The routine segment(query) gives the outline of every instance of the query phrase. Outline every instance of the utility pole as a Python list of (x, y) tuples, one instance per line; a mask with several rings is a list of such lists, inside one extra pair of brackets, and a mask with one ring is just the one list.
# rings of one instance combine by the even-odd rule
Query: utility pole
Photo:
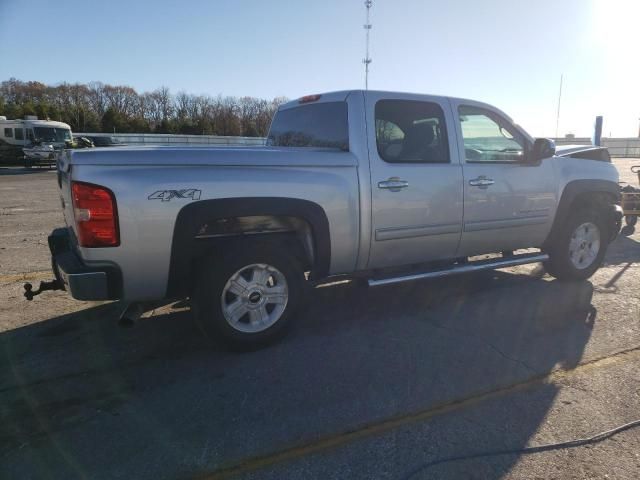
[(368, 84), (369, 66), (372, 61), (369, 55), (369, 45), (370, 31), (372, 27), (370, 20), (370, 10), (372, 6), (372, 0), (365, 0), (364, 4), (366, 8), (366, 23), (364, 26), (366, 33), (366, 55), (363, 61), (365, 68), (365, 90), (368, 90)]
[(558, 138), (559, 124), (560, 112), (561, 100), (562, 90), (563, 80), (563, 76), (561, 73), (560, 84), (559, 93), (557, 109), (557, 113), (556, 128), (555, 136), (556, 140)]

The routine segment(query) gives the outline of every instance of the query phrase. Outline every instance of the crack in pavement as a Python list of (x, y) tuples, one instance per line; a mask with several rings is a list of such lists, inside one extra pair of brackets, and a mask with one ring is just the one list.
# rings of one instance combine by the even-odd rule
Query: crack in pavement
[(537, 373), (536, 370), (531, 367), (524, 361), (508, 355), (498, 347), (482, 336), (470, 334), (453, 327), (449, 327), (434, 321), (426, 320), (427, 323), (435, 328), (441, 329), (472, 340), (477, 341), (489, 347), (504, 358), (521, 366), (531, 373)]

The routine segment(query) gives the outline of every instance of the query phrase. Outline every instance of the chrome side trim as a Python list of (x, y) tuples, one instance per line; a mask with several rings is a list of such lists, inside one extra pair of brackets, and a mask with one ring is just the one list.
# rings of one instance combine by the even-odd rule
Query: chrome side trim
[(549, 221), (549, 215), (539, 215), (535, 216), (522, 217), (511, 219), (505, 219), (488, 221), (470, 222), (464, 224), (464, 231), (469, 232), (487, 230), (507, 228), (543, 224)]
[(549, 259), (548, 254), (526, 254), (524, 255), (519, 255), (507, 258), (503, 258), (493, 261), (485, 261), (455, 266), (449, 269), (443, 270), (439, 270), (396, 277), (380, 279), (369, 279), (367, 284), (371, 287), (393, 284), (430, 278), (435, 278), (448, 276), (458, 274), (509, 267), (539, 262), (543, 262)]
[(378, 229), (375, 232), (375, 241), (381, 241), (426, 236), (448, 234), (453, 234), (460, 233), (461, 228), (460, 224), (451, 224), (427, 226), (405, 227), (398, 227)]
[(246, 231), (224, 233), (210, 234), (205, 234), (197, 235), (193, 238), (198, 239), (222, 238), (243, 236), (264, 234), (283, 233), (289, 233), (294, 231), (290, 229), (274, 229), (272, 230)]

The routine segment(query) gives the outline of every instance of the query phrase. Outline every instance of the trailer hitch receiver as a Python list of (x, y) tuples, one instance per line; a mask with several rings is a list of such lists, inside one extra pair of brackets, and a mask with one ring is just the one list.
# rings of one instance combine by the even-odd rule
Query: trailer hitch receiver
[(41, 281), (38, 289), (34, 291), (31, 283), (24, 283), (24, 295), (26, 299), (30, 301), (33, 300), (33, 297), (38, 295), (44, 291), (51, 290), (64, 290), (63, 284), (57, 279), (50, 281)]

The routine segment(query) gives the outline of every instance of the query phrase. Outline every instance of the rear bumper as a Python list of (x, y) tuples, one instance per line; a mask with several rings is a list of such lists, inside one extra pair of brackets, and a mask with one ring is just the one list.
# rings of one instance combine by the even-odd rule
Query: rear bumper
[(72, 248), (69, 230), (64, 228), (54, 230), (48, 238), (49, 247), (51, 252), (52, 268), (55, 276), (75, 300), (115, 300), (121, 298), (122, 286), (122, 276), (120, 271), (116, 266), (98, 267), (90, 267), (84, 264)]

